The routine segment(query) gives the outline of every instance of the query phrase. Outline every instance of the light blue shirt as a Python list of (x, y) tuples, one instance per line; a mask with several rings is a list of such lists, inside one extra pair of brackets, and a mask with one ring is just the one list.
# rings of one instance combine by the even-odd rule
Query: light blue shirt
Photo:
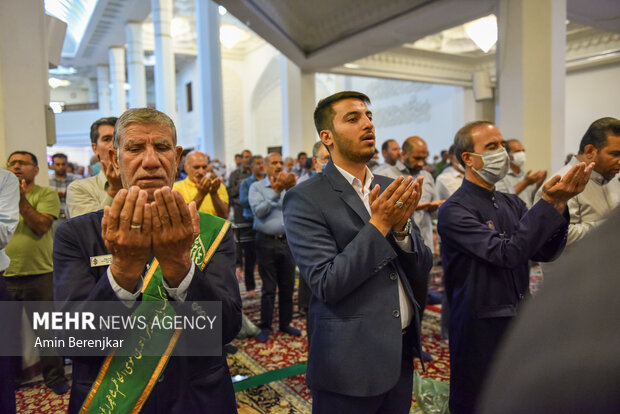
[(254, 217), (253, 228), (260, 232), (271, 235), (285, 235), (282, 207), (283, 200), (286, 190), (284, 190), (278, 195), (271, 187), (269, 176), (252, 184), (249, 191), (249, 201)]
[(16, 229), (19, 222), (19, 214), (20, 186), (19, 181), (14, 174), (6, 170), (0, 169), (0, 271), (4, 270), (9, 266), (10, 260), (6, 254), (4, 249), (11, 239)]
[(239, 191), (239, 195), (240, 203), (243, 209), (243, 217), (248, 220), (253, 220), (253, 215), (249, 201), (249, 191), (250, 187), (253, 183), (257, 181), (256, 176), (252, 175), (243, 180), (240, 187)]

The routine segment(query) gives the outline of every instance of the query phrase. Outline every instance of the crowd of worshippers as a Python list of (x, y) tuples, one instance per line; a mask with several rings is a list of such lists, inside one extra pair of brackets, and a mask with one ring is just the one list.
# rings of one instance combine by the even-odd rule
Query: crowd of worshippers
[[(570, 247), (606, 220), (620, 201), (620, 120), (604, 117), (592, 123), (562, 169), (550, 175), (545, 171), (526, 170), (526, 149), (520, 139), (504, 139), (495, 124), (483, 121), (468, 123), (456, 133), (453, 144), (430, 162), (427, 141), (416, 135), (403, 140), (387, 139), (363, 163), (365, 179), (381, 176), (397, 181), (412, 176), (407, 185), (420, 195), (405, 231), (413, 236), (408, 248), (419, 253), (426, 248), (443, 267), (445, 294), (439, 299), (442, 304), (442, 339), (449, 344), (451, 357), (450, 408), (453, 413), (472, 413), (493, 357), (509, 323), (519, 312), (521, 300), (528, 296), (530, 260), (546, 262), (563, 255), (579, 255), (579, 250)], [(292, 325), (296, 268), (299, 264), (298, 311), (304, 316), (323, 300), (337, 318), (340, 310), (322, 295), (335, 286), (323, 285), (307, 274), (317, 269), (296, 263), (305, 254), (298, 240), (289, 243), (289, 224), (295, 214), (286, 212), (286, 195), (296, 187), (295, 194), (312, 191), (320, 176), (341, 172), (364, 201), (372, 214), (373, 196), (370, 181), (356, 185), (355, 177), (348, 178), (343, 163), (353, 160), (340, 138), (330, 136), (314, 114), (321, 139), (307, 152), (300, 152), (295, 159), (273, 152), (263, 157), (246, 149), (236, 155), (233, 169), (199, 150), (186, 149), (181, 152), (172, 187), (188, 204), (194, 202), (197, 210), (233, 222), (236, 278), (244, 284), (248, 300), (257, 296), (256, 265), (262, 285), (260, 292), (261, 315), (258, 329), (244, 317), (241, 337), (254, 337), (260, 342), (268, 342), (274, 330), (274, 307), (278, 305), (278, 330), (288, 335), (301, 336), (301, 331)], [(48, 188), (34, 184), (39, 170), (37, 157), (29, 151), (15, 151), (7, 158), (7, 170), (0, 171), (0, 204), (3, 228), (0, 255), (0, 291), (9, 301), (54, 300), (53, 259), (54, 233), (62, 222), (107, 208), (105, 215), (119, 197), (131, 197), (119, 160), (114, 160), (116, 116), (97, 120), (91, 125), (90, 139), (97, 165), (86, 179), (72, 172), (66, 154), (53, 154)], [(44, 383), (58, 395), (68, 391), (62, 356), (40, 358)], [(426, 304), (437, 297), (428, 297), (426, 285), (413, 293), (420, 311), (413, 318), (421, 319)], [(346, 95), (330, 103), (335, 109), (341, 102), (368, 105), (363, 95)], [(19, 382), (20, 362), (2, 361)], [(554, 273), (553, 263), (543, 264), (544, 277)], [(322, 241), (309, 227), (307, 237), (314, 243)], [(420, 348), (417, 357), (426, 362), (433, 359)], [(348, 395), (349, 391), (326, 386), (322, 389)], [(347, 246), (338, 246), (335, 258), (346, 253)], [(312, 334), (319, 337), (320, 326), (314, 325)], [(367, 114), (371, 128), (374, 145), (374, 125)], [(319, 385), (318, 372), (309, 367)], [(317, 401), (332, 401), (317, 394)], [(145, 158), (160, 156), (145, 152)], [(142, 179), (156, 182), (160, 177)], [(290, 203), (299, 200), (291, 194)], [(561, 186), (568, 181), (570, 190)], [(404, 204), (396, 201), (397, 210)], [(379, 152), (384, 162), (378, 163)]]

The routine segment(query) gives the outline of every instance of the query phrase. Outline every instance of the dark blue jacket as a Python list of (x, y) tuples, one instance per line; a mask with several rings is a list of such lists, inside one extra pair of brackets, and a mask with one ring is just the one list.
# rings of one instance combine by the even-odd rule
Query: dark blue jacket
[[(410, 328), (414, 331), (413, 354), (420, 354), (420, 328), (418, 303), (424, 303), (427, 290), (428, 273), (432, 263), (432, 254), (424, 244), (416, 226), (411, 231), (413, 252), (408, 253), (399, 248), (391, 235), (385, 238), (376, 227), (369, 223), (370, 216), (357, 193), (330, 160), (324, 172), (294, 187), (285, 194), (283, 209), (287, 239), (296, 262), (312, 293), (309, 308), (309, 323), (308, 334), (309, 348), (307, 382), (312, 389), (328, 391), (353, 396), (374, 396), (386, 392), (396, 384), (400, 376), (403, 341), (399, 308), (398, 276), (415, 309)], [(393, 180), (376, 175), (372, 185), (379, 184), (383, 191)]]
[[(172, 356), (143, 408), (141, 413), (170, 413), (185, 414), (199, 412), (236, 413), (236, 404), (228, 367), (224, 356), (215, 357), (199, 356), (190, 357)], [(102, 210), (77, 217), (62, 224), (55, 234), (53, 255), (54, 265), (54, 299), (61, 308), (66, 301), (119, 301), (108, 282), (107, 266), (91, 266), (90, 257), (109, 254), (101, 235)], [(241, 302), (237, 282), (234, 276), (234, 244), (232, 234), (229, 229), (204, 271), (197, 267), (187, 293), (186, 301), (222, 301), (222, 344), (229, 343), (241, 327)], [(80, 357), (73, 360), (73, 381), (68, 413), (77, 413), (88, 393), (105, 357)]]
[(459, 413), (455, 407), (466, 407), (473, 408), (489, 365), (509, 323), (517, 313), (522, 300), (529, 294), (529, 260), (550, 261), (559, 255), (565, 246), (568, 227), (568, 212), (564, 216), (543, 199), (528, 211), (525, 205), (516, 195), (487, 190), (465, 179), (462, 185), (439, 209), (438, 232), (441, 239), (441, 250), (446, 292), (450, 308), (450, 337), (451, 377), (450, 386), (451, 412)]

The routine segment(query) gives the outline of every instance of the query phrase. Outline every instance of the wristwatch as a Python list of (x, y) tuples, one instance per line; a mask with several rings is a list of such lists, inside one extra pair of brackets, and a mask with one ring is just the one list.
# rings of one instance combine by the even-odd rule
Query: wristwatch
[(392, 230), (392, 234), (397, 237), (408, 237), (406, 236), (410, 235), (411, 225), (411, 220), (410, 217), (407, 221), (405, 226), (402, 231), (399, 232)]

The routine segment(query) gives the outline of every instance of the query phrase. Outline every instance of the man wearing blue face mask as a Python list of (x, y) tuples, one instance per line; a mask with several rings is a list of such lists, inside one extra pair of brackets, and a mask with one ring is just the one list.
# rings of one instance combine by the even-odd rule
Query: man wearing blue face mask
[(509, 167), (509, 157), (505, 149), (502, 134), (494, 124), (484, 121), (476, 121), (466, 125), (457, 132), (454, 142), (457, 159), (466, 169), (462, 186), (439, 209), (438, 232), (441, 238), (441, 249), (446, 291), (450, 308), (450, 348), (451, 368), (450, 391), (450, 410), (452, 414), (474, 413), (478, 395), (495, 352), (510, 322), (517, 314), (522, 301), (529, 291), (529, 271), (528, 260), (551, 261), (559, 255), (565, 246), (569, 221), (567, 201), (584, 190), (593, 166), (582, 163), (576, 165), (562, 177), (554, 176), (542, 188), (542, 199), (529, 210), (517, 195), (496, 191), (495, 184), (507, 175)]
[(499, 191), (510, 194), (517, 194), (521, 200), (523, 200), (529, 210), (533, 204), (535, 194), (545, 180), (547, 175), (547, 170), (532, 171), (530, 170), (526, 172), (523, 167), (526, 162), (526, 153), (524, 148), (520, 141), (516, 139), (510, 139), (506, 141), (506, 149), (510, 158), (510, 167), (505, 177), (496, 184), (496, 191)]

